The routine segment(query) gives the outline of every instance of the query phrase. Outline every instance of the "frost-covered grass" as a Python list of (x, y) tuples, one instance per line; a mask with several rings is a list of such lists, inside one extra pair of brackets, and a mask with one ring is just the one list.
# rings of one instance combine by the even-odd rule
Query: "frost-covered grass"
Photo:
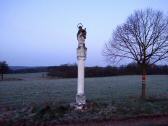
[[(47, 103), (54, 103), (59, 104), (66, 103), (70, 103), (75, 101), (76, 89), (77, 83), (77, 79), (40, 79), (40, 80), (31, 74), (33, 79), (27, 79), (19, 81), (0, 81), (0, 106), (17, 106), (26, 105), (34, 103), (36, 104)], [(87, 99), (91, 101), (110, 103), (122, 100), (124, 99), (137, 98), (140, 96), (141, 90), (141, 76), (116, 76), (112, 77), (92, 78), (86, 78), (85, 83), (85, 91)], [(168, 97), (168, 75), (151, 75), (149, 76), (148, 77), (147, 86), (148, 96), (164, 98)], [(26, 75), (21, 75), (21, 77), (18, 73), (17, 75), (12, 75), (19, 78), (26, 78)], [(41, 74), (40, 73), (39, 78)]]
[(46, 74), (48, 73), (44, 72), (40, 72), (38, 73), (25, 73), (11, 74), (4, 74), (4, 80), (6, 80), (10, 79), (10, 80), (14, 79), (18, 80), (17, 79), (25, 80), (29, 79), (27, 80), (33, 79), (37, 79), (41, 78), (46, 77)]

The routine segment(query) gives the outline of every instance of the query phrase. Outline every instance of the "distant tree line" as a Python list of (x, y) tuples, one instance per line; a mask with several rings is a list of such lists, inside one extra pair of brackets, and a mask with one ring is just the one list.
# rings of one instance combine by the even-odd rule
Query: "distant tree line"
[(8, 72), (11, 73), (34, 73), (43, 72), (47, 72), (48, 71), (48, 67), (47, 66), (45, 67), (28, 67), (17, 69), (12, 69)]
[[(19, 73), (31, 73), (46, 72), (49, 77), (68, 78), (76, 78), (77, 76), (77, 64), (66, 64), (58, 66), (40, 67), (27, 67), (19, 69), (10, 69), (10, 68), (6, 62), (0, 62), (0, 70), (1, 80), (3, 80), (3, 77), (5, 73), (14, 73), (12, 74)], [(141, 69), (136, 63), (130, 63), (130, 64), (117, 67), (111, 66), (102, 67), (98, 66), (90, 67), (85, 67), (85, 77), (104, 77), (108, 76), (127, 75), (138, 75), (142, 74)], [(147, 74), (150, 75), (168, 75), (168, 65), (149, 65), (147, 68)]]
[[(140, 75), (141, 73), (141, 69), (136, 63), (132, 63), (130, 64), (117, 67), (110, 66), (104, 67), (94, 66), (96, 67), (86, 67), (85, 70), (85, 77), (104, 77), (109, 76), (126, 75)], [(48, 67), (48, 76), (52, 77), (69, 78), (76, 78), (77, 76), (77, 65), (68, 65), (64, 64), (66, 65), (56, 66)], [(149, 75), (153, 75), (162, 74), (160, 75), (168, 74), (168, 65), (149, 65), (148, 69), (147, 70), (147, 74)]]

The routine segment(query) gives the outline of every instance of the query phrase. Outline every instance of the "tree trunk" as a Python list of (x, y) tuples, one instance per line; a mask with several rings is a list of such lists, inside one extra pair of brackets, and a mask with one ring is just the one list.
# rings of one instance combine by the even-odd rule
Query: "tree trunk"
[(142, 91), (141, 89), (142, 93), (141, 91), (141, 97), (142, 99), (146, 99), (147, 95), (146, 97), (146, 76), (147, 78), (146, 73), (146, 66), (144, 64), (142, 67)]
[(3, 80), (3, 73), (1, 73), (1, 80)]

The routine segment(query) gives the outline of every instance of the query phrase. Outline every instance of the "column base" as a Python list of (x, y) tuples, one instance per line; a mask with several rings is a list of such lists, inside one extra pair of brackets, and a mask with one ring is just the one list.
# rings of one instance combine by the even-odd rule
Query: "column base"
[(84, 94), (83, 95), (79, 94), (77, 94), (76, 97), (76, 102), (74, 103), (70, 103), (70, 107), (73, 109), (78, 110), (85, 110), (87, 108), (86, 103), (86, 98)]
[(84, 94), (77, 94), (76, 97), (76, 104), (80, 106), (81, 105), (85, 105), (86, 103), (86, 98)]

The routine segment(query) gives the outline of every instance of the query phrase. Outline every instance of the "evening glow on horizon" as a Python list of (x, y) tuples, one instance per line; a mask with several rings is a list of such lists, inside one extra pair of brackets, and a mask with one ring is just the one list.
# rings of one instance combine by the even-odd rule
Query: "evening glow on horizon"
[(168, 12), (168, 0), (104, 0), (100, 1), (94, 0), (59, 0), (1, 0), (0, 3), (0, 61), (5, 61), (11, 66), (50, 66), (64, 64), (72, 64), (77, 62), (76, 57), (77, 40), (76, 36), (77, 30), (78, 32), (77, 24), (81, 22), (87, 30), (86, 45), (88, 49), (87, 55), (86, 66), (104, 66), (108, 65), (105, 61), (105, 59), (102, 55), (102, 51), (105, 43), (110, 39), (113, 31), (119, 25), (125, 22), (128, 16), (129, 16), (136, 10), (142, 9), (151, 8), (163, 11), (166, 15)]

